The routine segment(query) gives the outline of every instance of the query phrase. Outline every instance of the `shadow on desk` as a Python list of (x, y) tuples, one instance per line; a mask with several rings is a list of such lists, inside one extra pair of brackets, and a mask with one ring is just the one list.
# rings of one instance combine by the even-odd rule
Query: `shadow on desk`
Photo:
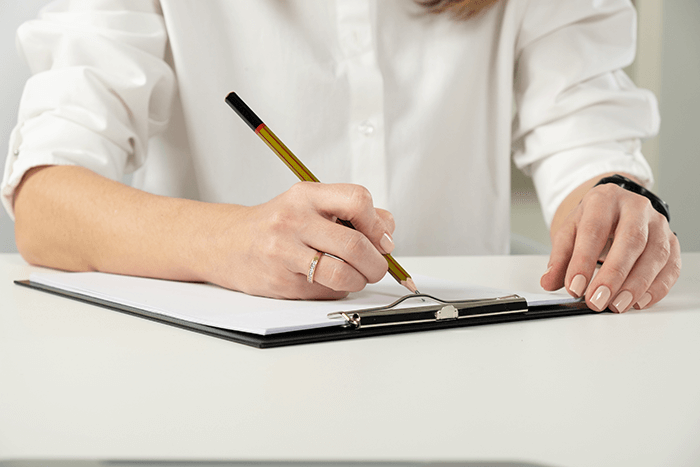
[(288, 462), (280, 461), (150, 461), (116, 461), (62, 460), (24, 460), (20, 461), (0, 461), (0, 467), (345, 467), (552, 467), (543, 465), (526, 462), (508, 461), (476, 461), (454, 462), (394, 462), (368, 461), (364, 462), (346, 461), (292, 461)]

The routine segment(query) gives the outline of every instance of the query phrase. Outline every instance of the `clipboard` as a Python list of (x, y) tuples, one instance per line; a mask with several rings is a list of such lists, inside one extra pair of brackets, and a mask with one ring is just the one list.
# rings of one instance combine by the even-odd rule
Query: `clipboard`
[[(321, 327), (263, 334), (216, 326), (155, 312), (130, 302), (101, 297), (94, 293), (80, 293), (63, 288), (29, 280), (17, 280), (17, 285), (45, 292), (195, 332), (258, 348), (269, 348), (414, 332), (422, 332), (461, 327), (483, 325), (595, 313), (581, 301), (530, 306), (524, 297), (514, 294), (463, 300), (446, 300), (427, 294), (403, 296), (385, 306), (344, 310), (342, 301), (337, 303), (337, 310), (326, 314), (329, 324)], [(98, 273), (58, 273), (63, 274), (102, 274)]]

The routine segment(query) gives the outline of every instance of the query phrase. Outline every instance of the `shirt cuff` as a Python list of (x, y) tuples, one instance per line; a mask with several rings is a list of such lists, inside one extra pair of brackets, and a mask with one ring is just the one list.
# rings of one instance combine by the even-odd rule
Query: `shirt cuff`
[(636, 178), (648, 189), (653, 185), (653, 176), (651, 168), (641, 153), (641, 145), (639, 140), (617, 142), (593, 147), (583, 147), (561, 152), (534, 163), (531, 167), (533, 180), (546, 223), (550, 226), (558, 207), (571, 192), (585, 182), (596, 177), (611, 172), (628, 174)]
[(0, 186), (0, 197), (3, 205), (10, 218), (15, 221), (14, 204), (14, 198), (16, 190), (27, 171), (35, 167), (51, 165), (76, 165), (76, 164), (66, 160), (58, 158), (53, 155), (48, 153), (36, 154), (32, 155), (24, 154), (20, 157), (18, 145), (12, 144), (18, 139), (15, 135), (14, 131), (10, 141), (9, 155), (7, 155), (4, 173), (2, 183)]

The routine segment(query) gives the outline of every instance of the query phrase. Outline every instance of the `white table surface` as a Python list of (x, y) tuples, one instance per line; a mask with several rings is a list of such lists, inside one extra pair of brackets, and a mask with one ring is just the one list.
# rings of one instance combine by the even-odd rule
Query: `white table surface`
[[(700, 466), (700, 253), (685, 253), (682, 276), (670, 295), (651, 309), (618, 315), (611, 313), (463, 328), (261, 350), (13, 285), (12, 280), (27, 278), (32, 270), (18, 255), (0, 254), (0, 461), (15, 459), (389, 460), (446, 461), (462, 460), (513, 461), (550, 466)], [(501, 257), (400, 258), (401, 264), (414, 274), (451, 278), (489, 286), (536, 291), (548, 258), (537, 256), (505, 256)]]

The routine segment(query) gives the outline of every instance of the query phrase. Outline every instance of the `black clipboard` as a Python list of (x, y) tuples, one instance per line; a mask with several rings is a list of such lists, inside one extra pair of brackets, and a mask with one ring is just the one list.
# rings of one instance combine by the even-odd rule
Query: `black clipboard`
[[(403, 297), (387, 307), (330, 313), (340, 320), (338, 326), (263, 335), (237, 331), (200, 324), (101, 299), (56, 288), (26, 280), (17, 280), (15, 284), (147, 319), (180, 328), (258, 348), (268, 348), (414, 332), (421, 332), (460, 327), (492, 324), (595, 313), (582, 301), (564, 304), (529, 307), (524, 299), (516, 295), (478, 300), (454, 301), (444, 301), (428, 295), (412, 295)], [(395, 308), (397, 304), (407, 299), (422, 299), (430, 299), (436, 303), (407, 308)]]

